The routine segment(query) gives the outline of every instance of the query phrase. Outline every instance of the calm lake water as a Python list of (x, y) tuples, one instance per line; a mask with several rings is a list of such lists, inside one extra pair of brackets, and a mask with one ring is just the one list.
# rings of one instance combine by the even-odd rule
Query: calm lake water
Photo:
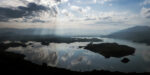
[[(136, 48), (134, 55), (126, 56), (124, 56), (130, 60), (128, 63), (122, 63), (121, 60), (125, 57), (120, 58), (110, 57), (111, 58), (106, 58), (103, 56), (97, 53), (81, 48), (78, 47), (81, 46), (85, 46), (91, 42), (76, 42), (68, 44), (66, 43), (50, 43), (49, 46), (45, 46), (40, 44), (40, 42), (34, 42), (30, 41), (27, 43), (25, 43), (29, 46), (25, 47), (10, 47), (7, 51), (16, 53), (23, 54), (26, 56), (24, 59), (40, 65), (43, 63), (47, 63), (48, 65), (49, 66), (68, 69), (75, 71), (83, 71), (102, 70), (114, 71), (127, 72), (150, 72), (150, 46), (146, 45), (147, 44), (136, 43), (129, 41), (121, 40), (106, 38), (98, 38), (103, 40), (103, 42), (93, 42), (96, 43), (113, 43), (115, 42), (119, 44), (126, 45)], [(34, 43), (31, 45), (29, 45), (30, 44), (28, 43)], [(86, 38), (91, 38), (89, 37), (83, 37)]]

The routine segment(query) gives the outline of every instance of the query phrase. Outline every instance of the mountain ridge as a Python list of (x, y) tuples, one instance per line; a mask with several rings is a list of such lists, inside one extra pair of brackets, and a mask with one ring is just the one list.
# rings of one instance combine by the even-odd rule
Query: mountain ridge
[(150, 45), (150, 34), (149, 36), (150, 32), (150, 27), (148, 26), (137, 26), (129, 28), (116, 32), (113, 33), (105, 36), (109, 38), (121, 39), (128, 40), (141, 43), (145, 43), (149, 45)]

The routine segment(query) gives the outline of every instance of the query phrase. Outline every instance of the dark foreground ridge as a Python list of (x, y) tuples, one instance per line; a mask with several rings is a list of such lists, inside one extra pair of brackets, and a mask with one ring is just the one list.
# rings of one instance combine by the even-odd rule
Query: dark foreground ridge
[(134, 54), (135, 50), (134, 48), (124, 45), (120, 45), (116, 43), (108, 43), (94, 44), (91, 43), (89, 44), (84, 48), (90, 50), (94, 52), (98, 52), (99, 53), (107, 58), (112, 57), (119, 57), (117, 58), (130, 55)]
[(19, 44), (21, 43), (17, 44), (17, 43), (12, 45), (11, 44), (13, 43), (8, 44), (0, 43), (0, 72), (5, 74), (9, 73), (12, 74), (16, 74), (20, 75), (25, 74), (48, 74), (46, 75), (55, 74), (74, 74), (72, 75), (80, 74), (84, 74), (88, 75), (91, 74), (119, 74), (123, 75), (130, 74), (150, 74), (150, 73), (127, 73), (117, 72), (103, 71), (105, 70), (97, 71), (96, 70), (89, 72), (77, 72), (64, 69), (52, 67), (47, 66), (47, 64), (43, 63), (43, 65), (39, 65), (32, 63), (29, 61), (24, 60), (24, 57), (26, 56), (19, 54), (12, 53), (10, 52), (6, 52), (5, 50), (10, 47), (22, 46), (25, 47), (25, 45), (23, 44)]

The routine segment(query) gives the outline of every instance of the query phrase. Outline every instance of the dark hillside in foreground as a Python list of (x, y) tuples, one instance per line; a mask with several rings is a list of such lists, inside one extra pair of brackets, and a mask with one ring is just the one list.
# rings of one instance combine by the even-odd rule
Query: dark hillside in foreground
[(137, 26), (135, 27), (134, 27), (122, 30), (111, 34), (106, 36), (107, 37), (111, 38), (120, 39), (128, 40), (141, 43), (145, 43), (149, 45), (150, 45), (150, 27), (148, 26)]

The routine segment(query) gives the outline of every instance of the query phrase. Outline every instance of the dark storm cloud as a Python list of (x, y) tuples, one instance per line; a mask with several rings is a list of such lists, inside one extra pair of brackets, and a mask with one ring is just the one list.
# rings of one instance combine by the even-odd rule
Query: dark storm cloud
[(94, 20), (96, 20), (96, 18), (85, 18), (85, 21)]
[(145, 10), (144, 14), (146, 18), (150, 18), (150, 8), (145, 8)]
[(150, 8), (144, 8), (144, 6), (141, 10), (141, 13), (143, 17), (150, 19)]
[[(20, 6), (15, 9), (10, 8), (6, 8), (0, 7), (0, 21), (8, 21), (10, 19), (19, 18), (31, 16), (35, 16), (36, 15), (32, 13), (37, 12), (50, 10), (54, 10), (56, 8), (51, 8), (51, 9), (47, 7), (40, 5), (38, 5), (34, 3), (29, 3), (27, 6), (27, 7)], [(57, 13), (56, 9), (55, 11), (52, 15), (55, 13)]]

